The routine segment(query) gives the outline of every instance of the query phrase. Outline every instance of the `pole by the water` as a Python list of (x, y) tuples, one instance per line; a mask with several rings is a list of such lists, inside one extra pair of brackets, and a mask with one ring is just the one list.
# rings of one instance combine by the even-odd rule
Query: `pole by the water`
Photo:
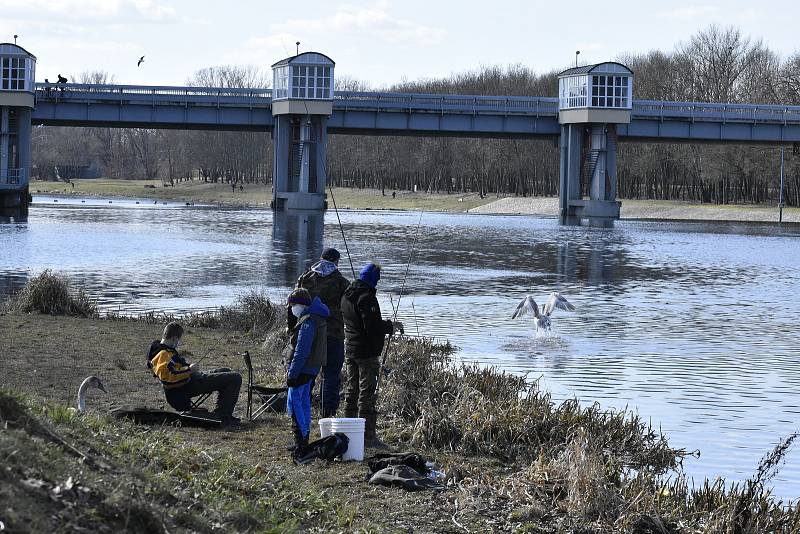
[(783, 200), (784, 188), (784, 148), (782, 145), (780, 153), (781, 155), (780, 176), (780, 180), (779, 203), (779, 223), (782, 223)]

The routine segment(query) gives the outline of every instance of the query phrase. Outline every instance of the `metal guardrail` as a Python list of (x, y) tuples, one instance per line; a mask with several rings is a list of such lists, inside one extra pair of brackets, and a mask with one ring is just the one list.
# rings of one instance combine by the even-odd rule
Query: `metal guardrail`
[(11, 168), (6, 171), (0, 171), (0, 185), (18, 185), (26, 183), (26, 169), (22, 168)]
[[(558, 113), (558, 97), (538, 97), (461, 95), (373, 92), (335, 91), (333, 101), (334, 109), (344, 111), (418, 112), (448, 114), (492, 114), (555, 117)], [(47, 101), (94, 102), (111, 101), (134, 104), (229, 105), (246, 105), (256, 107), (271, 107), (272, 90), (262, 88), (229, 88), (72, 84), (52, 84), (36, 83), (36, 98)], [(795, 124), (800, 123), (800, 106), (635, 100), (632, 107), (633, 118), (668, 120)]]

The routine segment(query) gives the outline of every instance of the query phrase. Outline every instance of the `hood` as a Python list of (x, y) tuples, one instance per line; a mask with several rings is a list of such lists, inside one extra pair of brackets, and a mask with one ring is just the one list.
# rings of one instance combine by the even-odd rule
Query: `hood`
[(320, 299), (319, 297), (314, 297), (311, 303), (306, 310), (306, 313), (311, 314), (317, 315), (323, 318), (328, 318), (330, 314), (329, 309)]
[(175, 350), (163, 344), (158, 340), (154, 340), (151, 344), (148, 351), (148, 360), (152, 360), (161, 350)]
[(373, 263), (369, 263), (363, 267), (359, 273), (359, 279), (363, 281), (368, 285), (373, 288), (375, 288), (380, 278), (380, 267)]
[(311, 270), (316, 273), (323, 277), (328, 276), (337, 270), (338, 268), (335, 263), (323, 259), (312, 265)]

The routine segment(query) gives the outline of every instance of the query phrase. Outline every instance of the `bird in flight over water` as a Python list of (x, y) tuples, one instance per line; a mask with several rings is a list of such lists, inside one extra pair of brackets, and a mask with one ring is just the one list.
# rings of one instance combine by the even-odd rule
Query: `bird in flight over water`
[(536, 330), (549, 331), (552, 323), (550, 317), (552, 313), (555, 309), (560, 309), (566, 311), (574, 311), (575, 307), (570, 303), (558, 292), (552, 292), (548, 300), (543, 306), (541, 311), (532, 296), (528, 295), (519, 303), (512, 317), (514, 319), (526, 314), (531, 314), (535, 318)]
[(144, 55), (140, 57), (137, 63), (137, 67), (138, 67), (145, 61), (145, 57)]

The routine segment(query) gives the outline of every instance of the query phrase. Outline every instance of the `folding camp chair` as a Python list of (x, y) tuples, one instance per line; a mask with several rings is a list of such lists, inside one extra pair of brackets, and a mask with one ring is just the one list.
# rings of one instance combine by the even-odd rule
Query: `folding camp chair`
[[(275, 387), (259, 385), (253, 383), (253, 368), (251, 359), (248, 351), (241, 353), (248, 373), (247, 390), (247, 414), (248, 420), (253, 421), (265, 412), (270, 411), (276, 414), (285, 409), (285, 401), (288, 391), (288, 387)], [(259, 407), (253, 410), (253, 404), (254, 396), (262, 403)]]

